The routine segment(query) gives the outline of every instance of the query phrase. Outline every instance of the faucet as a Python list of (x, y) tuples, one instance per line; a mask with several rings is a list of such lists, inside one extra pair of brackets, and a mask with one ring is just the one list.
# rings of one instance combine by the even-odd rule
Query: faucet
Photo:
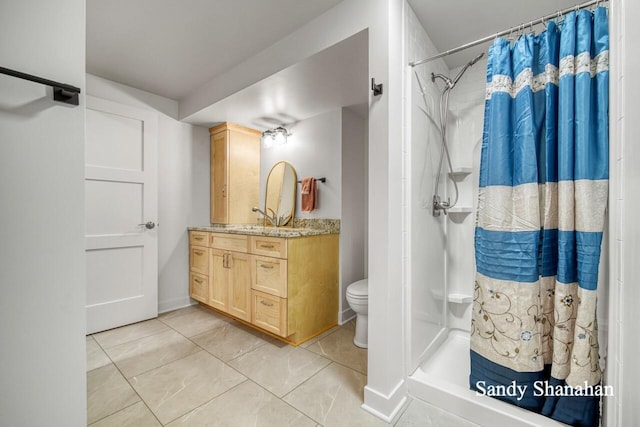
[(252, 210), (254, 212), (258, 212), (265, 218), (276, 228), (279, 224), (279, 219), (274, 211), (270, 208), (266, 209), (270, 211), (271, 211), (272, 215), (271, 216), (263, 211), (257, 207), (253, 207)]

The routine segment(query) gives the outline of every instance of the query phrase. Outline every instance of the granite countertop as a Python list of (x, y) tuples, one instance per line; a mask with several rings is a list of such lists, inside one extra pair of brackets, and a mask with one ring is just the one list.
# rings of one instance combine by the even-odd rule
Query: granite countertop
[(301, 224), (293, 223), (299, 227), (290, 228), (288, 227), (282, 227), (264, 226), (252, 224), (234, 224), (230, 225), (216, 224), (205, 226), (194, 226), (188, 227), (188, 231), (199, 231), (261, 236), (290, 238), (319, 235), (334, 234), (339, 234), (339, 220), (319, 220), (315, 222)]

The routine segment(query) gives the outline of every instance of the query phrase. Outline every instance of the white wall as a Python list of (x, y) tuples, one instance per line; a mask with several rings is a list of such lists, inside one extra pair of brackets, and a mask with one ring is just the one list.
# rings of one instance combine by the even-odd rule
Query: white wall
[[(437, 172), (441, 146), (438, 128), (440, 120), (439, 110), (440, 94), (439, 88), (431, 82), (430, 76), (431, 72), (449, 74), (443, 60), (439, 60), (407, 71), (407, 101), (408, 107), (407, 136), (410, 140), (407, 146), (408, 197), (407, 204), (410, 217), (408, 221), (409, 269), (410, 273), (407, 321), (409, 332), (409, 373), (414, 371), (424, 358), (426, 349), (445, 325), (445, 310), (443, 298), (445, 291), (445, 268), (446, 216), (434, 217), (432, 213), (432, 199)], [(421, 59), (437, 53), (436, 49), (411, 8), (407, 5), (406, 22), (406, 39), (407, 60), (412, 61)], [(425, 94), (423, 98), (419, 84), (422, 84)], [(426, 111), (432, 120), (425, 115), (422, 110)], [(419, 75), (419, 83), (414, 71)], [(441, 181), (446, 175), (441, 175)]]
[(637, 361), (640, 350), (640, 342), (637, 338), (637, 303), (640, 299), (638, 254), (640, 250), (640, 224), (636, 219), (640, 204), (637, 190), (640, 186), (640, 171), (637, 166), (640, 161), (640, 147), (637, 143), (637, 136), (640, 132), (640, 122), (637, 118), (640, 108), (640, 100), (637, 96), (640, 91), (640, 81), (633, 78), (640, 65), (640, 58), (636, 55), (637, 47), (640, 42), (640, 28), (635, 21), (640, 14), (640, 3), (630, 0), (613, 0), (610, 4), (611, 46), (611, 108), (610, 205), (611, 242), (612, 246), (610, 292), (611, 290), (609, 353), (606, 377), (608, 382), (614, 386), (615, 397), (609, 398), (605, 405), (607, 425), (615, 426), (637, 425), (640, 418), (637, 385), (640, 381), (640, 370)]
[(366, 152), (368, 148), (366, 131), (367, 121), (349, 109), (342, 108), (342, 160), (341, 164), (342, 174), (341, 216), (340, 251), (340, 291), (340, 324), (356, 315), (351, 309), (346, 299), (346, 289), (348, 285), (367, 276), (366, 263), (367, 258), (366, 247), (366, 242), (368, 226), (367, 197), (367, 159)]
[(0, 198), (2, 205), (0, 212), (0, 335), (2, 342), (0, 353), (0, 412), (3, 426), (86, 426), (85, 295), (84, 235), (84, 164), (85, 4), (83, 0), (0, 1), (0, 57), (2, 66), (79, 87), (82, 91), (80, 106), (69, 106), (51, 101), (51, 88), (0, 74)]
[(341, 219), (341, 203), (342, 173), (341, 167), (342, 157), (341, 153), (342, 139), (341, 133), (342, 123), (342, 117), (340, 108), (288, 126), (288, 130), (292, 133), (286, 145), (267, 147), (261, 144), (260, 187), (261, 205), (264, 206), (265, 188), (266, 179), (271, 168), (276, 162), (283, 160), (290, 162), (296, 170), (299, 180), (305, 177), (313, 176), (317, 178), (326, 177), (327, 181), (323, 183), (318, 182), (318, 208), (311, 212), (302, 212), (300, 188), (298, 184), (296, 199), (296, 210), (295, 214), (297, 218), (318, 218)]
[[(473, 214), (448, 214), (446, 251), (447, 261), (447, 287), (449, 293), (473, 296), (475, 275), (474, 248), (475, 218), (478, 190), (481, 142), (483, 129), (487, 61), (486, 56), (466, 71), (451, 92), (448, 125), (447, 123), (448, 144), (454, 168), (472, 168), (472, 174), (456, 178), (459, 191), (459, 199), (458, 206), (473, 206)], [(470, 331), (472, 304), (463, 304), (449, 303), (448, 327)], [(454, 197), (453, 183), (447, 178), (448, 196)], [(455, 76), (461, 71), (461, 67), (450, 71), (448, 75)]]
[(209, 138), (208, 129), (177, 121), (178, 102), (91, 75), (87, 75), (87, 93), (93, 96), (157, 112), (158, 116), (158, 264), (158, 310), (162, 312), (190, 305), (188, 281), (188, 238), (186, 226), (209, 225), (209, 149)]

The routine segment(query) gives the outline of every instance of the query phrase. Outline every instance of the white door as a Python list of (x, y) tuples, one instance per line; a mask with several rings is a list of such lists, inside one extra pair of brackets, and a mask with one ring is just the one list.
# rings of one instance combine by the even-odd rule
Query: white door
[(152, 112), (93, 97), (86, 96), (85, 193), (86, 215), (85, 219), (87, 288), (87, 334), (93, 333), (147, 319), (157, 317), (157, 115)]

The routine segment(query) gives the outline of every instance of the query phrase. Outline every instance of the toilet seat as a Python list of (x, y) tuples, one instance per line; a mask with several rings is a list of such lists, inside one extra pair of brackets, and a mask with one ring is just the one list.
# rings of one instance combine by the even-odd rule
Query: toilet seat
[(368, 279), (363, 279), (353, 283), (347, 287), (347, 294), (355, 299), (363, 299), (368, 298)]

